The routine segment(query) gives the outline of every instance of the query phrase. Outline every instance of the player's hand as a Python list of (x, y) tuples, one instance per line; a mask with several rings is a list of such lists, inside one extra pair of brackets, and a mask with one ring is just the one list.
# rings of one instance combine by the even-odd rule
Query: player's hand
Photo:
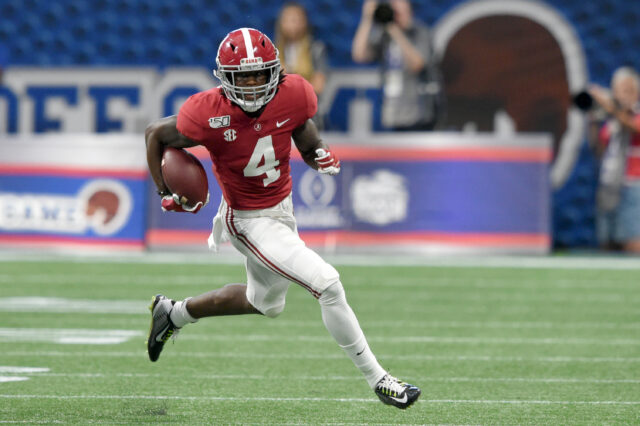
[(613, 104), (612, 99), (608, 90), (598, 85), (593, 84), (588, 88), (588, 92), (597, 103), (609, 112), (613, 108)]
[(373, 20), (373, 16), (376, 9), (378, 5), (378, 1), (376, 0), (366, 0), (363, 5), (362, 14), (363, 18), (370, 20)]
[(209, 199), (209, 194), (207, 195), (207, 199), (205, 203), (200, 202), (191, 208), (183, 203), (180, 196), (177, 194), (171, 194), (169, 195), (163, 195), (161, 202), (162, 211), (189, 212), (195, 214), (203, 207), (208, 203)]
[(314, 160), (318, 166), (318, 172), (323, 174), (336, 175), (340, 172), (340, 160), (331, 151), (319, 148), (315, 151), (317, 156)]

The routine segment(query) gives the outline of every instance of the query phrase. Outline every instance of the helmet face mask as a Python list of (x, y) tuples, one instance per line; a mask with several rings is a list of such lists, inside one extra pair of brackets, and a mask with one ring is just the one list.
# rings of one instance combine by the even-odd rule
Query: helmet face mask
[(241, 28), (228, 34), (220, 44), (216, 60), (217, 68), (213, 73), (220, 81), (225, 94), (229, 99), (248, 112), (253, 112), (258, 110), (268, 103), (275, 96), (279, 80), (281, 67), (277, 50), (269, 38), (258, 30), (247, 28)]

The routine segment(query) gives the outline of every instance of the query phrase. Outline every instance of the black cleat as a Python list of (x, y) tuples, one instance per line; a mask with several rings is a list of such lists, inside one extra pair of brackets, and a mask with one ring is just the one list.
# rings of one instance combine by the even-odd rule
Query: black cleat
[(154, 363), (159, 357), (164, 345), (170, 337), (176, 337), (180, 329), (173, 324), (170, 319), (170, 313), (174, 302), (162, 295), (158, 294), (152, 298), (152, 303), (149, 307), (152, 316), (147, 346), (149, 359)]
[(375, 393), (384, 404), (392, 405), (401, 409), (405, 409), (413, 404), (417, 400), (421, 393), (420, 388), (403, 382), (387, 373), (376, 385), (375, 389)]

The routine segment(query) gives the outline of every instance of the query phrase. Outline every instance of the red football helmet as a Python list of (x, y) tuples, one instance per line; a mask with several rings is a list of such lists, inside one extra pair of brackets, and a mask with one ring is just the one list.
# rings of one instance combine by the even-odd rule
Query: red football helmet
[[(269, 38), (260, 31), (250, 28), (241, 28), (231, 32), (224, 38), (219, 47), (216, 60), (218, 70), (214, 70), (214, 74), (220, 81), (227, 97), (237, 104), (244, 110), (250, 112), (256, 111), (268, 103), (275, 96), (281, 68), (278, 51)], [(237, 81), (237, 74), (256, 71), (266, 71), (267, 83), (259, 86), (238, 86)]]

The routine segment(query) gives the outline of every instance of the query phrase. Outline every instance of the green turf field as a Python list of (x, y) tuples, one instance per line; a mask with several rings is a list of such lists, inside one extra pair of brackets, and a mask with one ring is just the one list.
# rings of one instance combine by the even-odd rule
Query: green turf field
[(640, 424), (640, 270), (376, 266), (338, 266), (349, 300), (377, 356), (387, 370), (424, 389), (420, 402), (405, 411), (382, 405), (323, 327), (317, 301), (301, 288), (291, 286), (285, 311), (277, 320), (254, 316), (205, 319), (184, 329), (174, 344), (169, 343), (157, 364), (147, 361), (145, 343), (149, 322), (147, 304), (157, 291), (178, 299), (244, 279), (244, 268), (239, 265), (48, 262), (0, 262), (0, 423), (65, 423), (357, 424)]

